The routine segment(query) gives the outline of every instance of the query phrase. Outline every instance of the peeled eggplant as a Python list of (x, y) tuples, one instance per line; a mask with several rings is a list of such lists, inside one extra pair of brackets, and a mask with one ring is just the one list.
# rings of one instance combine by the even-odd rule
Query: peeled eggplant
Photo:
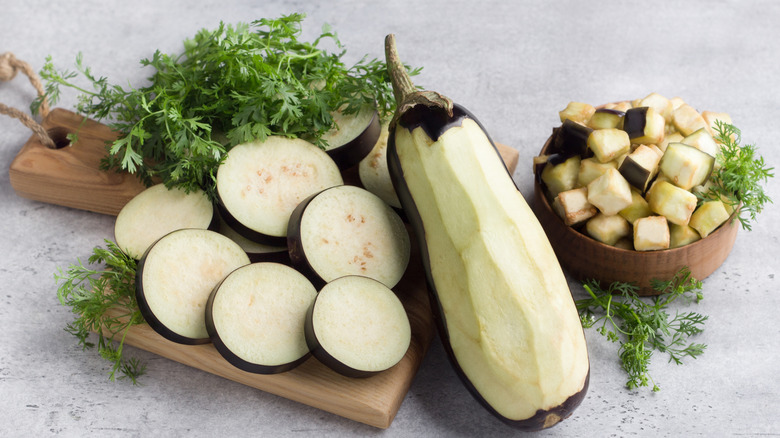
[(524, 430), (537, 430), (551, 427), (570, 415), (584, 398), (589, 382), (589, 362), (584, 333), (567, 282), (543, 229), (518, 190), (485, 129), (470, 112), (438, 93), (416, 90), (396, 53), (394, 35), (386, 37), (386, 55), (397, 103), (397, 111), (391, 123), (388, 144), (388, 166), (399, 198), (419, 243), (433, 311), (443, 345), (456, 372), (473, 396), (489, 411), (508, 424)]

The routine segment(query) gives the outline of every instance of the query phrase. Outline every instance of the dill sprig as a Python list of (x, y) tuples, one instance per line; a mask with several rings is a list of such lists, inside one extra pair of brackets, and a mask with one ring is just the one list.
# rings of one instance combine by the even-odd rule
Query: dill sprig
[(590, 297), (575, 301), (584, 328), (598, 326), (597, 332), (609, 340), (621, 344), (618, 353), (622, 367), (628, 375), (626, 386), (630, 389), (652, 385), (652, 391), (659, 391), (660, 387), (649, 374), (648, 367), (654, 351), (668, 354), (670, 363), (682, 364), (685, 357), (695, 358), (704, 352), (705, 344), (689, 342), (688, 338), (702, 332), (704, 324), (708, 317), (695, 312), (676, 312), (673, 316), (667, 310), (671, 304), (681, 297), (688, 301), (698, 302), (703, 299), (702, 282), (695, 279), (687, 268), (683, 268), (669, 281), (652, 280), (651, 287), (660, 294), (647, 301), (638, 296), (638, 287), (631, 283), (614, 282), (605, 289), (595, 280), (586, 281), (583, 285)]
[(79, 260), (63, 271), (60, 267), (54, 275), (58, 285), (57, 295), (61, 304), (69, 307), (76, 318), (68, 324), (65, 330), (75, 336), (83, 349), (94, 348), (95, 344), (88, 339), (91, 333), (96, 333), (99, 354), (113, 364), (109, 377), (113, 382), (116, 378), (128, 378), (137, 385), (137, 378), (145, 372), (145, 366), (135, 358), (125, 359), (123, 355), (124, 341), (128, 328), (144, 321), (138, 307), (135, 295), (135, 283), (136, 261), (123, 252), (115, 243), (106, 240), (106, 247), (95, 247), (86, 265)]
[(714, 138), (720, 144), (720, 151), (716, 158), (718, 167), (712, 174), (706, 191), (697, 194), (701, 202), (712, 200), (720, 200), (733, 209), (739, 209), (737, 217), (743, 229), (750, 231), (752, 222), (763, 209), (765, 205), (773, 202), (765, 192), (761, 184), (774, 176), (772, 167), (767, 167), (762, 156), (758, 155), (756, 146), (751, 144), (741, 145), (741, 131), (733, 125), (717, 120), (714, 128), (715, 134)]

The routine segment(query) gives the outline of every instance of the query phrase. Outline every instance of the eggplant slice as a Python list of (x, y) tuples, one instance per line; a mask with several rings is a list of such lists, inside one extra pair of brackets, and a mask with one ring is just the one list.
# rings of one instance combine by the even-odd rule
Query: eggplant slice
[(344, 184), (339, 169), (326, 152), (305, 140), (271, 136), (262, 142), (258, 141), (241, 144), (232, 148), (218, 169), (216, 181), (219, 213), (231, 228), (250, 240), (273, 246), (285, 246), (287, 226), (291, 213), (300, 202), (310, 195), (329, 187)]
[(394, 210), (377, 196), (359, 187), (344, 185), (327, 189), (310, 197), (297, 207), (290, 218), (288, 234), (288, 246), (292, 265), (306, 275), (317, 288), (335, 279), (347, 275), (360, 275), (373, 278), (391, 288), (398, 283), (406, 269), (410, 255), (410, 242), (408, 233), (401, 218)]
[(214, 217), (214, 207), (204, 192), (199, 190), (187, 193), (179, 188), (168, 189), (163, 183), (147, 188), (132, 199), (120, 210), (115, 222), (114, 235), (117, 244), (126, 254), (138, 260), (154, 242), (165, 235), (177, 229), (190, 228), (206, 229), (212, 226)]
[(393, 291), (381, 283), (367, 277), (355, 276), (347, 276), (332, 281), (322, 288), (306, 315), (305, 326), (306, 341), (313, 355), (324, 364), (335, 371), (349, 377), (367, 377), (390, 368), (402, 359), (409, 347), (411, 339), (411, 330), (409, 320), (402, 304)]
[(136, 295), (140, 310), (146, 322), (160, 335), (174, 342), (184, 344), (201, 344), (210, 342), (205, 323), (205, 307), (210, 294), (214, 287), (231, 272), (241, 266), (249, 264), (248, 256), (234, 241), (214, 231), (195, 229), (185, 229), (171, 232), (154, 243), (139, 261), (136, 274)]
[(401, 205), (394, 188), (389, 173), (387, 162), (387, 146), (388, 124), (383, 124), (379, 138), (370, 153), (359, 163), (358, 172), (360, 182), (365, 189), (373, 193), (397, 210), (401, 210)]
[(371, 152), (380, 136), (380, 123), (378, 114), (375, 108), (366, 105), (356, 113), (346, 114), (342, 111), (336, 111), (331, 114), (336, 126), (321, 137), (328, 145), (324, 148), (328, 154), (342, 170), (348, 169), (357, 164)]
[(216, 349), (226, 360), (241, 370), (261, 374), (276, 374), (292, 369), (304, 362), (310, 355), (304, 333), (304, 323), (307, 312), (317, 296), (317, 290), (304, 276), (288, 266), (275, 263), (255, 263), (240, 268), (232, 272), (213, 290), (206, 307), (206, 326)]

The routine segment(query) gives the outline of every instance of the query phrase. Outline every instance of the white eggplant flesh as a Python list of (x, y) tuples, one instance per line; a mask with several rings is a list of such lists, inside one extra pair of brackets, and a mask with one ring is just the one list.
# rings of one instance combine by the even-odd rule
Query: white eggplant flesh
[(380, 136), (369, 155), (359, 162), (358, 171), (360, 181), (364, 188), (378, 196), (389, 205), (397, 209), (402, 208), (394, 188), (389, 174), (386, 155), (387, 149), (388, 123), (384, 123), (381, 128)]
[(168, 234), (153, 244), (139, 261), (136, 274), (136, 295), (140, 310), (146, 322), (162, 336), (174, 342), (185, 344), (199, 344), (210, 342), (205, 322), (206, 304), (213, 288), (234, 270), (249, 263), (248, 256), (234, 241), (214, 231), (195, 229), (182, 229)]
[(411, 340), (411, 329), (408, 317), (402, 303), (391, 289), (376, 280), (360, 276), (345, 276), (328, 283), (319, 292), (307, 315), (305, 327), (307, 343), (313, 355), (324, 364), (337, 372), (350, 377), (367, 377), (390, 368), (399, 363), (408, 350)]
[(228, 362), (245, 371), (260, 374), (274, 374), (291, 370), (305, 361), (310, 356), (304, 333), (305, 315), (317, 296), (317, 291), (308, 279), (291, 267), (276, 263), (254, 263), (237, 269), (229, 274), (211, 293), (206, 309), (206, 325), (213, 344), (218, 351)]
[(289, 218), (296, 206), (307, 197), (326, 188), (344, 183), (338, 167), (325, 151), (304, 140), (271, 136), (262, 142), (258, 141), (238, 145), (232, 148), (218, 169), (216, 184), (221, 216), (238, 232), (251, 240), (272, 245), (284, 245)]
[(157, 184), (144, 190), (134, 197), (121, 209), (116, 218), (114, 230), (115, 242), (124, 252), (135, 259), (139, 259), (154, 242), (165, 235), (178, 229), (189, 228), (207, 229), (212, 225), (214, 217), (214, 208), (207, 195), (201, 190), (188, 192), (178, 188), (169, 189), (163, 184)]
[(288, 246), (292, 264), (310, 278), (316, 288), (345, 275), (359, 275), (372, 278), (391, 288), (399, 282), (405, 271), (410, 258), (411, 246), (408, 232), (400, 216), (380, 198), (364, 189), (355, 186), (343, 185), (324, 190), (301, 203), (292, 214), (288, 234)]
[(412, 205), (418, 214), (407, 213), (414, 226), (418, 215), (421, 226), (417, 237), (424, 239), (426, 268), (442, 321), (440, 328), (445, 345), (459, 373), (487, 407), (505, 421), (530, 430), (549, 427), (561, 420), (559, 408), (568, 415), (586, 391), (589, 373), (589, 362), (583, 330), (565, 277), (541, 226), (513, 182), (490, 140), (477, 122), (466, 116), (459, 126), (451, 126), (434, 141), (421, 126), (411, 129), (398, 127), (394, 138), (399, 168), (399, 183), (407, 187), (413, 202), (406, 202), (399, 192), (404, 208)]

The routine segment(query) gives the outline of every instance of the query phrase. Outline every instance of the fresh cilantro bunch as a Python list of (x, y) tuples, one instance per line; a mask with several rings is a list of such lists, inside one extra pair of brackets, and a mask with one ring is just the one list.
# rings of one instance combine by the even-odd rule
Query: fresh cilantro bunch
[[(394, 111), (394, 101), (385, 62), (364, 58), (353, 66), (346, 66), (342, 59), (345, 51), (337, 36), (328, 25), (323, 26), (321, 35), (311, 43), (300, 39), (303, 14), (293, 14), (274, 19), (261, 19), (248, 24), (227, 25), (222, 22), (216, 30), (201, 30), (191, 39), (185, 40), (183, 53), (172, 55), (155, 52), (151, 59), (142, 59), (141, 64), (155, 69), (148, 85), (138, 88), (126, 88), (109, 83), (105, 77), (97, 77), (84, 63), (80, 53), (76, 60), (77, 72), (56, 70), (49, 56), (40, 76), (47, 82), (47, 95), (52, 104), (59, 98), (59, 86), (73, 87), (81, 93), (76, 109), (80, 114), (104, 121), (120, 133), (120, 138), (108, 146), (108, 152), (102, 164), (105, 169), (116, 169), (136, 174), (147, 186), (156, 180), (188, 190), (199, 188), (212, 195), (217, 167), (227, 151), (236, 144), (273, 135), (302, 137), (324, 146), (321, 136), (335, 125), (331, 113), (340, 107), (347, 114), (356, 112), (364, 105), (376, 105), (382, 117), (388, 117)], [(71, 82), (79, 73), (91, 84), (91, 89)], [(327, 40), (341, 52), (331, 53), (320, 47)]]
[(106, 240), (106, 247), (95, 247), (85, 266), (80, 260), (65, 270), (59, 269), (55, 275), (58, 286), (58, 297), (61, 304), (69, 307), (77, 318), (66, 326), (66, 331), (77, 337), (83, 349), (92, 348), (96, 345), (88, 340), (91, 331), (96, 333), (98, 338), (98, 351), (103, 358), (113, 363), (109, 379), (114, 380), (118, 372), (120, 378), (129, 378), (135, 385), (138, 377), (144, 373), (145, 368), (136, 358), (126, 359), (122, 357), (125, 336), (129, 327), (144, 322), (135, 297), (135, 287), (136, 261), (127, 255), (113, 242)]
[(697, 194), (701, 201), (720, 200), (735, 209), (739, 207), (738, 219), (745, 230), (751, 231), (750, 221), (754, 221), (765, 205), (772, 202), (771, 198), (764, 192), (762, 185), (770, 178), (774, 176), (772, 167), (767, 167), (762, 156), (758, 155), (756, 146), (751, 144), (741, 146), (741, 131), (733, 125), (722, 122), (718, 120), (714, 128), (715, 134), (714, 138), (720, 144), (720, 150), (717, 157), (718, 169), (711, 175), (707, 191)]
[(673, 302), (682, 297), (689, 301), (700, 301), (703, 297), (701, 290), (702, 282), (695, 279), (687, 268), (683, 268), (669, 281), (652, 280), (651, 287), (660, 294), (647, 301), (638, 296), (638, 287), (631, 283), (614, 282), (604, 290), (597, 281), (591, 280), (584, 283), (583, 287), (589, 294), (588, 298), (577, 300), (576, 304), (583, 326), (588, 329), (599, 324), (597, 331), (609, 340), (621, 344), (618, 352), (622, 367), (628, 375), (626, 386), (631, 389), (652, 384), (653, 391), (660, 391), (659, 386), (653, 381), (648, 372), (649, 363), (654, 351), (668, 353), (670, 361), (681, 364), (684, 357), (697, 358), (707, 346), (699, 343), (689, 343), (688, 338), (702, 332), (704, 323), (709, 318), (695, 312), (688, 312), (671, 314), (666, 310)]

